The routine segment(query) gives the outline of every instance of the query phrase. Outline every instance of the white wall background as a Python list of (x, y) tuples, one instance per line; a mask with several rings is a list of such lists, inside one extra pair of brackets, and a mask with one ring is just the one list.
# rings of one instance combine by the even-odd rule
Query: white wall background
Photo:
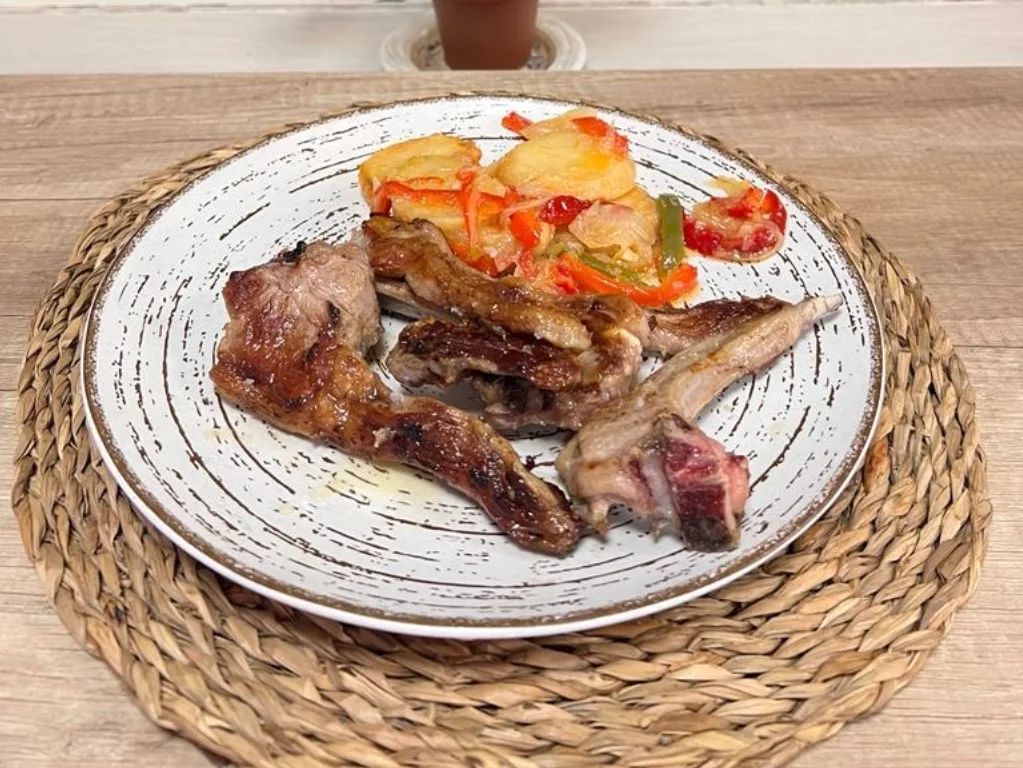
[[(564, 0), (541, 0), (541, 9), (572, 24), (588, 43), (588, 68), (703, 68), (981, 66), (1023, 66), (1023, 0)], [(0, 0), (0, 73), (211, 72), (378, 70), (378, 43), (389, 30), (429, 11), (428, 0), (7, 0)]]

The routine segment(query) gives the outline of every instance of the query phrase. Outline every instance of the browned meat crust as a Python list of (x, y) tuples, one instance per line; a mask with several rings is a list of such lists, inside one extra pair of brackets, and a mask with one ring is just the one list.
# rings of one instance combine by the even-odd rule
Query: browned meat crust
[[(471, 322), (454, 323), (441, 320), (424, 320), (406, 327), (389, 359), (390, 371), (409, 387), (426, 383), (446, 385), (467, 377), (484, 401), (484, 418), (499, 430), (512, 432), (527, 426), (540, 425), (577, 430), (598, 410), (632, 390), (642, 357), (641, 335), (634, 333), (637, 316), (629, 313), (628, 299), (623, 310), (616, 306), (618, 297), (573, 297), (574, 308), (591, 332), (595, 343), (587, 350), (576, 352), (511, 334), (494, 332)], [(771, 297), (752, 299), (716, 300), (685, 309), (650, 312), (651, 335), (660, 351), (677, 352), (695, 360), (722, 343), (722, 339), (743, 325), (778, 310), (785, 303)], [(579, 375), (551, 381), (543, 376), (556, 359), (558, 371), (574, 365)]]
[(647, 311), (649, 333), (645, 345), (645, 350), (670, 356), (680, 351), (712, 340), (751, 320), (764, 316), (779, 308), (784, 302), (776, 298), (768, 296), (757, 298), (741, 298), (737, 300), (719, 299), (680, 309), (667, 308)]
[(439, 230), (429, 222), (418, 220), (405, 225), (385, 217), (373, 217), (363, 224), (373, 270), (378, 279), (403, 279), (417, 298), (426, 304), (443, 308), (455, 315), (473, 317), (490, 326), (545, 340), (559, 347), (570, 349), (585, 349), (591, 345), (590, 334), (580, 319), (557, 302), (555, 298), (516, 278), (493, 279), (461, 262), (453, 255)]
[(584, 528), (561, 492), (526, 470), (510, 444), (477, 418), (430, 398), (397, 396), (368, 368), (361, 354), (378, 338), (378, 310), (365, 251), (352, 243), (338, 248), (316, 243), (304, 251), (231, 276), (223, 293), (230, 317), (211, 376), (220, 395), (285, 430), (324, 441), (350, 453), (375, 460), (400, 462), (425, 470), (478, 502), (504, 532), (523, 547), (553, 554), (565, 554), (573, 549)]
[(577, 357), (584, 358), (582, 379), (579, 385), (557, 390), (547, 389), (527, 380), (511, 376), (471, 376), (470, 381), (485, 403), (483, 414), (488, 423), (501, 431), (512, 432), (528, 426), (551, 426), (576, 431), (600, 408), (630, 391), (635, 385), (636, 377), (642, 361), (642, 348), (637, 338), (627, 331), (615, 329), (597, 334), (595, 345)]
[(436, 319), (424, 319), (410, 324), (404, 328), (387, 359), (388, 370), (400, 381), (409, 386), (419, 386), (424, 384), (451, 385), (472, 372), (519, 377), (541, 388), (556, 391), (578, 386), (583, 381), (583, 366), (579, 355), (546, 342), (515, 335), (496, 333), (471, 320), (458, 322)]

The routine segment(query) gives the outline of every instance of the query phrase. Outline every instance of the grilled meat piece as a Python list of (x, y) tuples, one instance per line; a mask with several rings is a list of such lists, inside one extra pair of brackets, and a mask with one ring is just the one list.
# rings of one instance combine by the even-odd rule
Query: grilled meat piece
[(556, 465), (570, 492), (587, 506), (589, 522), (599, 529), (606, 526), (607, 511), (615, 502), (626, 505), (658, 527), (672, 515), (688, 547), (710, 551), (734, 546), (738, 539), (738, 522), (748, 494), (748, 470), (743, 458), (735, 457), (693, 425), (696, 416), (712, 398), (737, 379), (763, 368), (791, 346), (815, 321), (839, 307), (841, 297), (817, 297), (792, 305), (776, 300), (761, 300), (765, 309), (740, 323), (717, 323), (718, 330), (677, 353), (630, 394), (607, 407), (578, 431), (557, 457)]
[(581, 356), (543, 341), (516, 335), (496, 333), (475, 322), (423, 319), (408, 325), (403, 329), (396, 344), (387, 357), (387, 369), (400, 381), (409, 386), (428, 384), (443, 386), (454, 384), (468, 374), (473, 372), (520, 377), (539, 387), (549, 390), (562, 390), (581, 385), (584, 374)]
[[(731, 454), (720, 444), (678, 415), (664, 412), (634, 436), (636, 441), (623, 444), (615, 455), (581, 467), (583, 459), (571, 458), (581, 492), (595, 494), (587, 498), (599, 529), (606, 527), (607, 508), (613, 503), (626, 503), (648, 521), (656, 532), (669, 523), (669, 515), (674, 512), (678, 532), (687, 548), (699, 551), (717, 551), (730, 548), (738, 541), (738, 523), (749, 492), (748, 464), (745, 458)], [(559, 455), (559, 470), (564, 465)]]
[(403, 224), (386, 217), (372, 217), (363, 224), (373, 271), (378, 279), (389, 280), (403, 279), (419, 301), (461, 316), (474, 317), (490, 326), (548, 341), (556, 346), (569, 349), (584, 349), (590, 346), (590, 334), (580, 319), (559, 304), (556, 298), (516, 278), (494, 279), (463, 263), (453, 255), (441, 232), (431, 223), (421, 220)]
[(526, 470), (510, 444), (477, 418), (428, 397), (402, 397), (391, 392), (367, 366), (362, 354), (379, 338), (378, 308), (365, 249), (351, 243), (338, 247), (315, 243), (299, 253), (288, 253), (261, 266), (232, 274), (223, 293), (229, 316), (211, 377), (221, 396), (282, 429), (326, 442), (355, 455), (375, 460), (401, 462), (430, 473), (478, 502), (502, 530), (521, 546), (551, 554), (565, 554), (573, 549), (584, 528), (561, 491)]
[[(718, 328), (726, 329), (745, 319), (750, 319), (772, 308), (774, 299), (719, 299), (688, 308), (645, 310), (624, 296), (584, 294), (572, 296), (552, 295), (534, 288), (514, 277), (493, 278), (463, 264), (452, 254), (440, 230), (428, 222), (421, 220), (406, 224), (379, 215), (364, 222), (363, 231), (368, 243), (377, 290), (397, 313), (415, 319), (426, 317), (477, 319), (491, 329), (546, 340), (564, 349), (586, 349), (591, 343), (583, 340), (582, 325), (590, 342), (594, 331), (620, 328), (633, 334), (643, 345), (644, 352), (669, 355), (706, 338)], [(562, 329), (558, 324), (569, 314), (576, 322)], [(520, 303), (523, 307), (506, 307), (507, 302)], [(529, 314), (522, 314), (519, 309), (529, 310)]]
[(424, 319), (406, 326), (387, 359), (388, 370), (401, 382), (412, 387), (428, 384), (446, 386), (467, 378), (484, 400), (484, 419), (501, 431), (514, 431), (526, 426), (541, 425), (577, 430), (596, 408), (628, 392), (634, 386), (642, 355), (641, 345), (634, 335), (618, 327), (601, 328), (593, 321), (593, 346), (581, 352), (562, 349), (548, 343), (513, 334), (495, 332), (473, 321), (454, 322), (438, 319)]
[[(425, 383), (445, 385), (467, 377), (484, 401), (484, 419), (501, 431), (512, 432), (527, 426), (540, 425), (577, 430), (605, 404), (628, 393), (634, 386), (642, 355), (641, 334), (635, 332), (636, 317), (618, 309), (612, 300), (609, 312), (595, 306), (597, 298), (614, 300), (625, 297), (576, 297), (571, 297), (593, 336), (593, 346), (581, 352), (572, 352), (510, 334), (499, 334), (470, 323), (455, 324), (440, 320), (424, 320), (406, 327), (389, 359), (391, 372), (410, 387)], [(758, 299), (716, 300), (685, 309), (652, 312), (641, 320), (650, 319), (652, 328), (648, 337), (660, 351), (670, 353), (684, 348), (699, 357), (703, 350), (748, 321), (772, 313), (784, 304), (779, 300), (767, 297)], [(556, 385), (544, 382), (534, 369), (549, 365), (552, 355), (566, 366), (575, 359), (580, 372), (579, 377)], [(631, 324), (626, 329), (619, 325), (623, 317)], [(423, 335), (428, 335), (430, 343), (423, 343)]]
[[(602, 328), (594, 328), (595, 345), (579, 355), (590, 357), (588, 369), (594, 372), (581, 386), (554, 392), (515, 379), (487, 377), (476, 377), (471, 381), (485, 403), (484, 418), (500, 431), (514, 431), (528, 425), (547, 425), (576, 431), (611, 403), (633, 389), (642, 358), (641, 336), (610, 324)], [(655, 327), (647, 338), (648, 345), (655, 344), (658, 351), (669, 354), (682, 350), (691, 360), (698, 360), (738, 328), (756, 319), (768, 316), (786, 304), (772, 297), (754, 299), (716, 300), (684, 309), (653, 311), (647, 316)]]
[(676, 309), (671, 307), (646, 311), (649, 331), (644, 344), (645, 351), (671, 356), (682, 350), (693, 348), (697, 345), (707, 343), (715, 337), (728, 333), (739, 325), (770, 313), (781, 307), (785, 303), (773, 297), (743, 298), (737, 300), (717, 299), (689, 307)]
[(501, 377), (482, 375), (469, 376), (470, 382), (486, 404), (482, 413), (486, 421), (501, 431), (512, 432), (528, 426), (552, 426), (563, 429), (578, 430), (598, 409), (633, 390), (642, 360), (642, 348), (637, 338), (627, 331), (615, 329), (598, 335), (595, 345), (578, 356), (589, 358), (583, 363), (584, 379), (578, 386), (557, 390), (547, 389), (527, 380), (510, 376)]

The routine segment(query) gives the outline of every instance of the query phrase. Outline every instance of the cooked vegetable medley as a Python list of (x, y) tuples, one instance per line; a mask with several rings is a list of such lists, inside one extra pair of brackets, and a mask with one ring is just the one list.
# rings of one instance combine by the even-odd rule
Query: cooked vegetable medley
[(424, 218), (439, 226), (455, 253), (467, 263), (491, 275), (514, 274), (560, 293), (592, 292), (626, 294), (645, 307), (669, 304), (691, 295), (697, 286), (697, 271), (690, 254), (741, 262), (759, 261), (775, 253), (783, 242), (787, 215), (776, 193), (736, 180), (718, 180), (726, 196), (705, 199), (687, 212), (676, 195), (662, 195), (655, 200), (636, 181), (636, 166), (629, 154), (629, 140), (592, 111), (579, 109), (536, 123), (514, 112), (504, 118), (501, 125), (525, 139), (492, 165), (482, 166), (480, 149), (470, 140), (439, 134), (393, 144), (375, 153), (359, 167), (359, 186), (374, 213), (385, 213), (402, 220)]

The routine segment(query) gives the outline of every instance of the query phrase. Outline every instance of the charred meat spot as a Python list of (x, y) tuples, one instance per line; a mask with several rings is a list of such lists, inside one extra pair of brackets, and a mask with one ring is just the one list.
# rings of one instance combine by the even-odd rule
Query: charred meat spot
[(286, 263), (293, 263), (297, 261), (306, 250), (307, 244), (305, 240), (299, 240), (293, 248), (281, 252), (278, 257), (279, 260)]
[(407, 443), (413, 443), (417, 444), (421, 442), (424, 434), (423, 425), (415, 420), (403, 418), (398, 421), (394, 431), (395, 438)]
[(309, 400), (309, 395), (300, 395), (302, 396), (284, 398), (280, 402), (281, 407), (287, 410), (297, 410)]
[(328, 302), (327, 305), (329, 322), (332, 327), (335, 327), (339, 324), (342, 317), (342, 313), (339, 307), (332, 302)]
[(486, 473), (481, 468), (473, 467), (468, 470), (468, 478), (473, 485), (479, 488), (486, 487), (489, 481)]
[(319, 341), (315, 342), (309, 347), (304, 356), (306, 363), (308, 364), (314, 361), (321, 348), (321, 345)]

